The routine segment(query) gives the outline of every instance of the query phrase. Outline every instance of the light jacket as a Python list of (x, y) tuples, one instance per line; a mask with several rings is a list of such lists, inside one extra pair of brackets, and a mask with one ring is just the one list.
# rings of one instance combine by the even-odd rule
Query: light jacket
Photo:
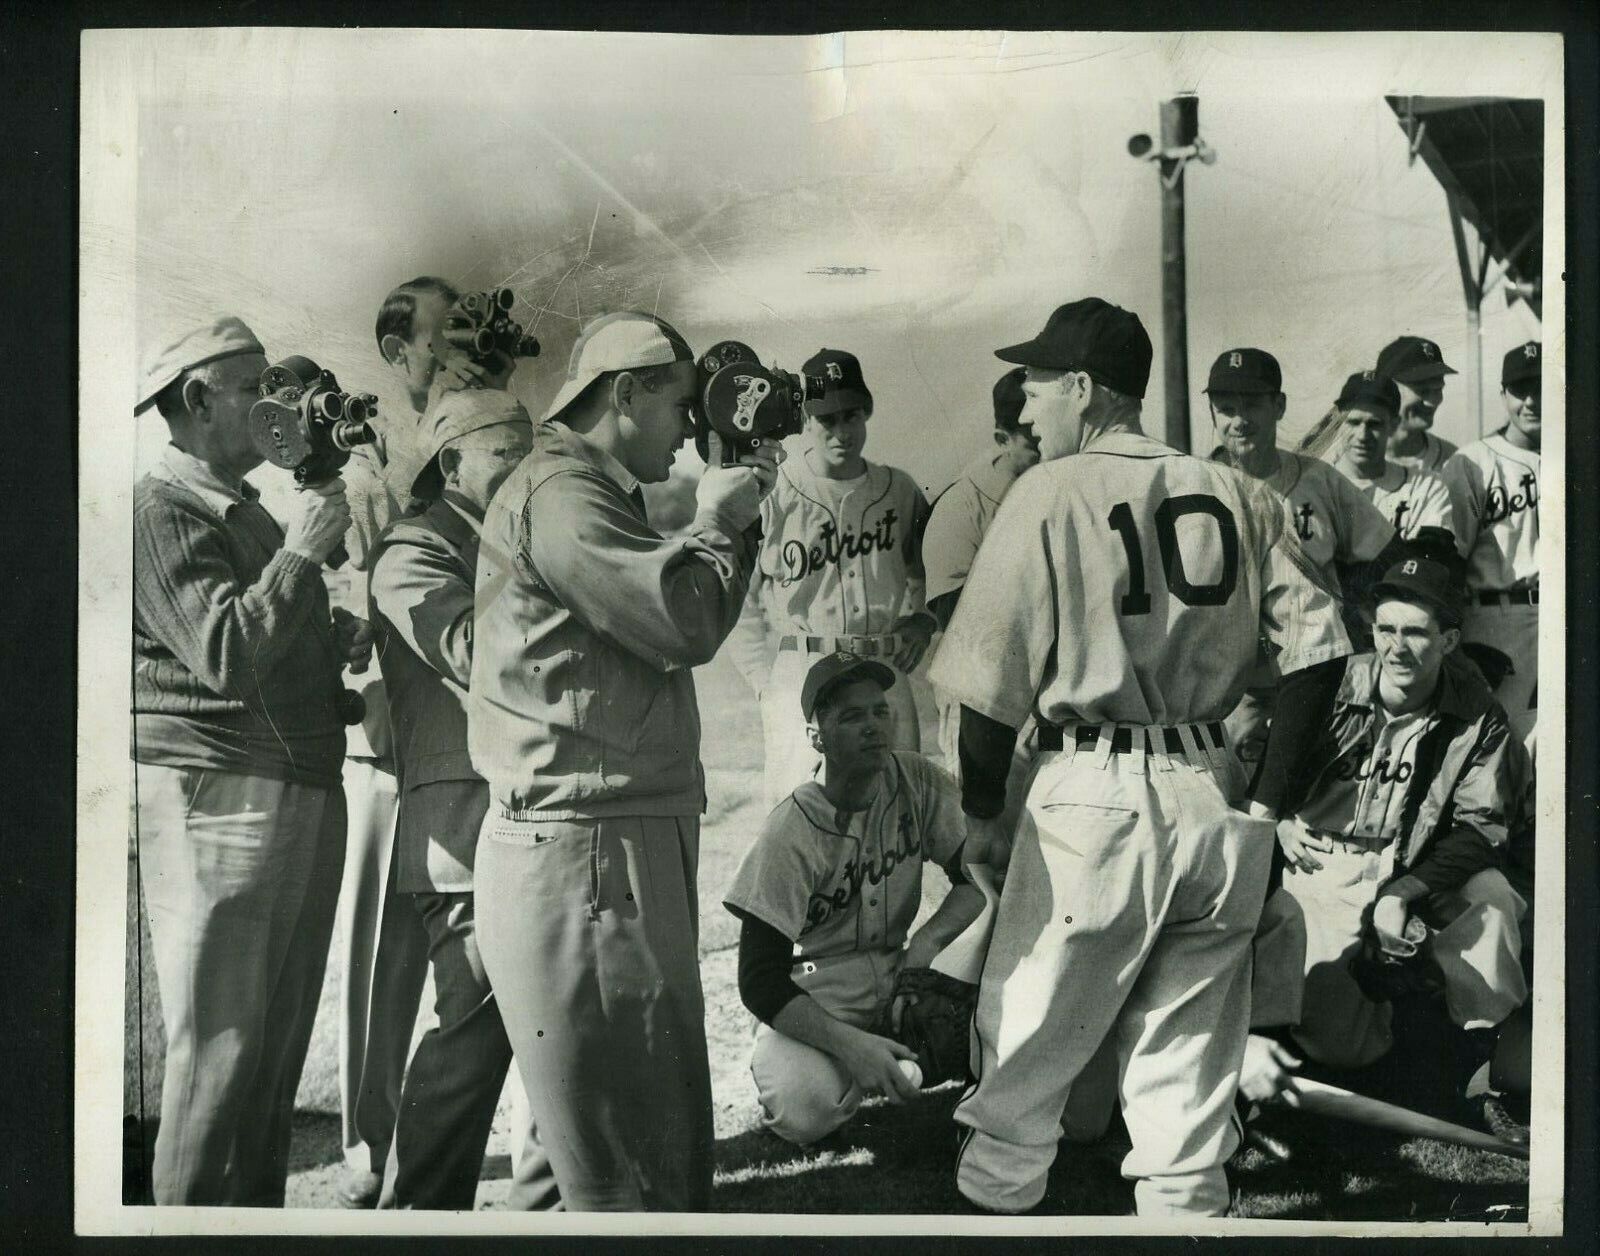
[[(1507, 717), (1476, 669), (1458, 654), (1447, 655), (1433, 703), (1437, 719), (1419, 742), (1403, 808), (1401, 844), (1395, 862), (1396, 877), (1409, 873), (1434, 892), (1456, 888), (1478, 871), (1504, 865), (1508, 847), (1508, 830), (1520, 805), (1529, 767), (1523, 745), (1509, 733)], [(1379, 667), (1375, 653), (1349, 657), (1328, 728), (1316, 742), (1308, 760), (1306, 798), (1315, 797), (1324, 786), (1330, 769), (1365, 738), (1373, 723)]]
[(471, 891), (473, 858), (479, 828), (488, 805), (488, 787), (469, 758), (466, 703), (473, 648), (473, 594), (480, 537), (469, 522), (442, 499), (419, 513), (397, 519), (381, 534), (370, 555), (370, 590), (377, 655), (387, 692), (394, 738), (399, 797), (396, 837), (397, 887), (402, 893)]

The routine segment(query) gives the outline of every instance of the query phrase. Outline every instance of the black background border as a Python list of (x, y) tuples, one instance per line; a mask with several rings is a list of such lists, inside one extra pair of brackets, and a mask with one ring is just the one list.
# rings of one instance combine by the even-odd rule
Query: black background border
[[(801, 34), (844, 29), (913, 28), (1164, 30), (1179, 22), (1191, 30), (1549, 30), (1566, 35), (1568, 403), (1568, 938), (1566, 1240), (1493, 1241), (1494, 1251), (1597, 1247), (1596, 1171), (1597, 809), (1600, 719), (1600, 455), (1596, 312), (1597, 158), (1600, 148), (1596, 85), (1600, 46), (1589, 7), (1533, 0), (1441, 4), (1404, 0), (1326, 6), (1133, 0), (1117, 4), (828, 2), (799, 5), (704, 0), (676, 5), (548, 0), (536, 7), (503, 3), (252, 3), (241, 3), (73, 4), (47, 14), (8, 13), (0, 27), (0, 170), (4, 170), (6, 236), (0, 259), (14, 311), (4, 332), (13, 400), (6, 408), (0, 490), (5, 520), (3, 689), (8, 715), (0, 745), (0, 955), (8, 956), (0, 1012), (0, 1241), (13, 1252), (140, 1247), (316, 1251), (365, 1250), (368, 1238), (76, 1239), (71, 1231), (72, 1047), (77, 601), (77, 461), (80, 440), (91, 450), (97, 425), (125, 416), (77, 416), (78, 34), (94, 27), (246, 25), (538, 26), (551, 29), (672, 30), (695, 33)], [(972, 1238), (541, 1238), (539, 1248), (592, 1251), (609, 1246), (800, 1253), (870, 1245), (874, 1253), (913, 1246), (925, 1253), (970, 1248)], [(1212, 1245), (1332, 1250), (1355, 1240), (1233, 1238)], [(394, 1251), (472, 1250), (499, 1239), (387, 1239)], [(1088, 1251), (1111, 1247), (1186, 1248), (1199, 1239), (1087, 1239)], [(1082, 1239), (985, 1239), (984, 1246), (1082, 1244)], [(1488, 1246), (1491, 1239), (1422, 1241), (1415, 1248)]]

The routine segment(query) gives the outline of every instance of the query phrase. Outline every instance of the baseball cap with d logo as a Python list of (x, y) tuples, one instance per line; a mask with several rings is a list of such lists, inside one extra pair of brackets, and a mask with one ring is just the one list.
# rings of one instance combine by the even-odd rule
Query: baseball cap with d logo
[(1445, 363), (1437, 342), (1414, 336), (1400, 336), (1380, 352), (1376, 365), (1377, 372), (1405, 385), (1458, 373)]
[(812, 417), (821, 417), (858, 408), (871, 409), (873, 398), (865, 383), (860, 363), (856, 356), (845, 351), (824, 348), (807, 360), (802, 374), (822, 382), (823, 397), (805, 402), (805, 412)]
[(1273, 355), (1258, 348), (1243, 347), (1228, 350), (1219, 355), (1211, 367), (1205, 392), (1210, 393), (1276, 393), (1282, 391), (1282, 378), (1280, 365)]
[(813, 719), (817, 706), (828, 690), (848, 680), (859, 678), (873, 680), (886, 690), (894, 685), (896, 673), (886, 665), (848, 651), (840, 651), (823, 657), (811, 666), (804, 681), (801, 694), (801, 704), (804, 717), (808, 722)]

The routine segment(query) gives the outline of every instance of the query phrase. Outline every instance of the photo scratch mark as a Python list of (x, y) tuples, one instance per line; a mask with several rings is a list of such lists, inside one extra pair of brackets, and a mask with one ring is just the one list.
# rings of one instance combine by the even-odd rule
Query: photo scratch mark
[(824, 266), (810, 269), (805, 273), (819, 275), (857, 276), (876, 272), (877, 268), (862, 266)]

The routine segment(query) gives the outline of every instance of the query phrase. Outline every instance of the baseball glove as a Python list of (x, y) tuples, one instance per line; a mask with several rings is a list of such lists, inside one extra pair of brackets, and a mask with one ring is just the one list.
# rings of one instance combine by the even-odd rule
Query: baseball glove
[(979, 987), (929, 968), (903, 968), (898, 975), (894, 992), (895, 998), (908, 997), (897, 1033), (890, 1022), (893, 998), (882, 1031), (916, 1052), (925, 1089), (951, 1080), (970, 1080), (970, 1032)]
[(1427, 947), (1431, 932), (1424, 921), (1414, 915), (1407, 919), (1403, 937), (1417, 947), (1416, 953), (1408, 956), (1397, 956), (1384, 951), (1370, 923), (1366, 927), (1360, 952), (1350, 960), (1351, 974), (1366, 997), (1373, 1002), (1382, 1003), (1413, 996), (1439, 993), (1443, 988), (1442, 976)]

